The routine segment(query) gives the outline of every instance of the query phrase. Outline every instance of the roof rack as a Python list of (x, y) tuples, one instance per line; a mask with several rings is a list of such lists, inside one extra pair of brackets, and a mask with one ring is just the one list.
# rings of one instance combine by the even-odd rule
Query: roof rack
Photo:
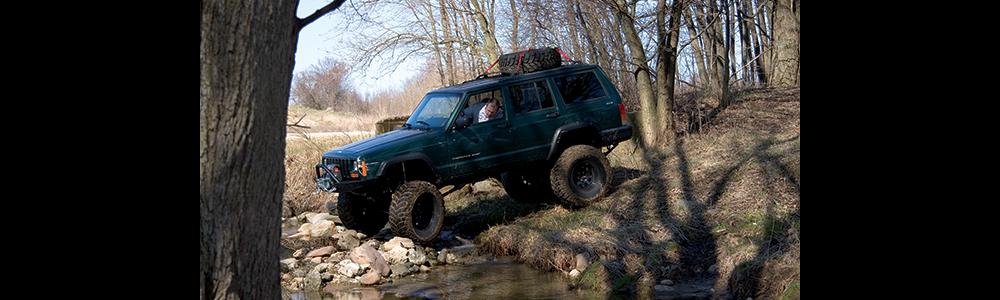
[[(500, 77), (507, 76), (500, 72), (490, 73), (490, 71), (497, 65), (499, 61), (499, 56), (487, 69), (485, 72), (477, 76), (472, 79), (462, 82), (462, 84), (469, 82), (478, 80), (483, 79)], [(562, 52), (559, 47), (553, 47), (554, 50), (566, 59), (560, 62), (569, 62), (572, 64), (581, 64), (582, 62), (572, 59)], [(520, 73), (516, 73), (513, 75), (519, 75), (524, 73), (522, 72)], [(520, 60), (518, 63), (520, 64)]]

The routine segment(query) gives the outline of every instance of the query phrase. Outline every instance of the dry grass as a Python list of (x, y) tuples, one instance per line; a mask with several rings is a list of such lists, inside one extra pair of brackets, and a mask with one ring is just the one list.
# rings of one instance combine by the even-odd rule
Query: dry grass
[(328, 110), (318, 110), (299, 105), (290, 105), (288, 113), (288, 124), (296, 122), (303, 116), (306, 116), (298, 124), (311, 128), (297, 128), (294, 130), (289, 130), (289, 136), (299, 130), (305, 132), (324, 132), (347, 131), (374, 131), (374, 125), (377, 121), (390, 116), (375, 114), (358, 114)]
[[(700, 133), (691, 135), (664, 149), (642, 153), (625, 144), (611, 154), (619, 184), (603, 201), (584, 209), (572, 211), (561, 208), (543, 210), (509, 224), (492, 227), (478, 238), (485, 249), (500, 255), (510, 255), (542, 269), (567, 271), (573, 268), (575, 254), (583, 253), (602, 262), (598, 271), (588, 269), (580, 283), (593, 288), (631, 292), (636, 296), (649, 295), (653, 282), (669, 278), (681, 283), (695, 279), (712, 279), (717, 291), (728, 291), (739, 298), (759, 298), (798, 297), (799, 271), (799, 108), (797, 90), (758, 90), (740, 94), (736, 102), (716, 116)], [(711, 265), (717, 266), (718, 273), (707, 272)]]

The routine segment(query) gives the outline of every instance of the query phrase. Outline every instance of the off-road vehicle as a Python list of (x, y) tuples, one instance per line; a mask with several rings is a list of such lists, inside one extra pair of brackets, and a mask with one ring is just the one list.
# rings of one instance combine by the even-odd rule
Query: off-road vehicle
[(345, 226), (369, 234), (379, 231), (388, 222), (394, 234), (425, 243), (435, 240), (443, 225), (445, 210), (440, 189), (450, 185), (459, 186), (492, 177), (500, 180), (509, 196), (517, 201), (541, 201), (554, 198), (569, 206), (582, 207), (601, 199), (609, 187), (611, 171), (606, 154), (619, 143), (631, 138), (633, 129), (627, 122), (625, 109), (618, 91), (598, 66), (575, 62), (563, 63), (557, 48), (544, 48), (506, 54), (499, 58), (500, 72), (493, 76), (482, 75), (473, 80), (429, 92), (401, 128), (337, 148), (325, 153), (316, 168), (317, 186), (323, 191), (340, 193), (335, 208)]

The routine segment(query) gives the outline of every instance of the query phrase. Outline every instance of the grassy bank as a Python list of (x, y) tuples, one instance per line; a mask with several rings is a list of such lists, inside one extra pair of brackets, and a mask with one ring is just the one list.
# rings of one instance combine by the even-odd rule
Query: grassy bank
[(728, 291), (738, 297), (798, 298), (799, 276), (799, 103), (797, 90), (767, 91), (741, 93), (733, 105), (721, 112), (699, 133), (690, 135), (665, 149), (645, 153), (633, 152), (634, 146), (623, 145), (612, 153), (617, 185), (603, 201), (585, 209), (575, 210), (553, 207), (538, 211), (505, 225), (493, 226), (477, 238), (485, 249), (499, 255), (514, 255), (520, 260), (542, 269), (568, 271), (574, 268), (576, 255), (581, 253), (596, 261), (578, 278), (581, 286), (642, 296), (652, 294), (654, 285), (661, 280), (713, 282), (716, 292)]

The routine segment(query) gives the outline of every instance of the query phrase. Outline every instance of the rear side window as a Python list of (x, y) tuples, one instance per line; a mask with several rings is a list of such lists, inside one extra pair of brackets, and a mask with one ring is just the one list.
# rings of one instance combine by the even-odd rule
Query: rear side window
[(537, 81), (529, 83), (509, 86), (509, 89), (515, 113), (515, 115), (546, 108), (553, 107), (553, 102), (545, 81)]
[(556, 78), (555, 81), (558, 89), (566, 104), (571, 104), (583, 102), (602, 97), (606, 95), (604, 88), (601, 85), (594, 72), (586, 72), (588, 73), (575, 74)]

